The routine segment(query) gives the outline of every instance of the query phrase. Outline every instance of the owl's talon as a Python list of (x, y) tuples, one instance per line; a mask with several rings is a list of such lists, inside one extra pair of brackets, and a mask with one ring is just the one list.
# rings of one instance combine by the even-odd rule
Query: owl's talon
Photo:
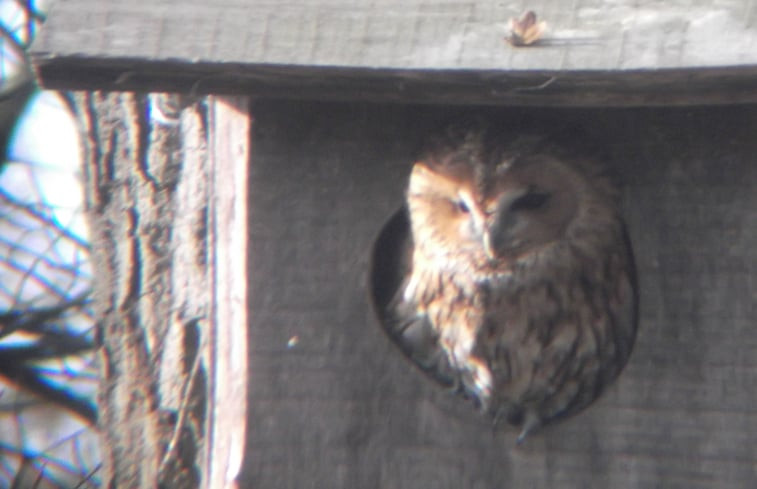
[(521, 445), (525, 440), (529, 434), (534, 432), (540, 428), (542, 424), (540, 418), (536, 413), (532, 411), (528, 411), (525, 416), (521, 433), (519, 435), (516, 440), (516, 444)]

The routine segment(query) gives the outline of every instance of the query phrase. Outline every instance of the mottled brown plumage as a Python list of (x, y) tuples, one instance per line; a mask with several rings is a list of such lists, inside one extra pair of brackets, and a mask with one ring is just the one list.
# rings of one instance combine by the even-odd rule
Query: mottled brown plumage
[(632, 255), (618, 206), (617, 189), (606, 176), (601, 162), (578, 155), (541, 137), (512, 138), (488, 128), (472, 128), (453, 128), (433, 140), (414, 165), (407, 190), (407, 207), (412, 238), (407, 275), (390, 305), (390, 333), (410, 357), (437, 380), (476, 400), (482, 410), (494, 417), (522, 426), (519, 442), (531, 431), (556, 418), (576, 412), (591, 403), (624, 367), (632, 348), (636, 327), (636, 291)]

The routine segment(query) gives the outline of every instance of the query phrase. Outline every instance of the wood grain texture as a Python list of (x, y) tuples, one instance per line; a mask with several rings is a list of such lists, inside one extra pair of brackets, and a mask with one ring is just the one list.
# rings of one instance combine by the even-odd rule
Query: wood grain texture
[[(205, 199), (205, 185), (193, 176), (182, 178), (181, 141), (196, 149), (200, 126), (196, 107), (171, 110), (178, 97), (167, 95), (76, 93), (69, 100), (83, 135), (83, 169), (86, 176), (86, 202), (92, 245), (92, 255), (96, 270), (93, 292), (98, 328), (99, 363), (101, 376), (98, 397), (98, 422), (102, 432), (103, 486), (154, 487), (159, 480), (181, 488), (196, 487), (199, 477), (193, 456), (202, 449), (204, 433), (198, 433), (196, 427), (204, 422), (196, 407), (204, 401), (207, 384), (202, 370), (191, 367), (199, 363), (199, 322), (207, 312), (207, 304), (197, 291), (208, 290), (203, 267), (196, 258), (204, 248), (203, 237), (195, 232)], [(196, 151), (186, 161), (203, 159)], [(159, 121), (149, 116), (159, 112), (164, 117)], [(170, 266), (179, 261), (184, 267)]]
[(625, 209), (639, 268), (641, 303), (640, 334), (629, 364), (615, 385), (587, 411), (543, 431), (516, 448), (514, 431), (496, 430), (468, 404), (433, 386), (384, 336), (370, 308), (366, 286), (371, 246), (380, 229), (400, 204), (414, 151), (424, 135), (458, 112), (456, 108), (260, 101), (253, 106), (255, 121), (250, 194), (250, 386), (247, 455), (240, 487), (418, 488), (422, 487), (487, 489), (509, 487), (548, 488), (740, 488), (757, 486), (757, 361), (757, 290), (756, 161), (757, 107), (680, 109), (508, 109), (501, 116), (517, 126), (549, 126), (559, 122), (580, 125), (590, 137), (606, 145), (612, 167), (623, 183)]
[(247, 278), (239, 271), (247, 266), (247, 201), (250, 132), (249, 103), (247, 97), (209, 97), (208, 103), (209, 175), (199, 173), (212, 181), (209, 206), (211, 234), (209, 258), (212, 275), (213, 312), (215, 328), (210, 331), (211, 340), (208, 345), (211, 352), (209, 364), (213, 380), (208, 403), (210, 408), (208, 429), (209, 449), (206, 454), (208, 467), (206, 481), (201, 486), (210, 489), (232, 489), (237, 487), (234, 482), (240, 470), (244, 454), (247, 383)]
[(98, 397), (98, 421), (102, 433), (103, 487), (230, 488), (241, 463), (244, 428), (246, 369), (246, 280), (236, 267), (246, 264), (246, 171), (248, 167), (249, 122), (245, 99), (198, 101), (172, 94), (76, 93), (69, 100), (82, 132), (86, 198), (96, 276), (94, 296), (98, 327), (101, 379)]
[(643, 1), (537, 0), (526, 5), (549, 23), (549, 31), (541, 43), (531, 48), (514, 48), (504, 41), (510, 18), (520, 15), (526, 4), (483, 1), (380, 0), (372, 3), (353, 0), (306, 1), (244, 0), (191, 1), (178, 4), (171, 0), (67, 0), (56, 5), (30, 52), (42, 83), (51, 88), (184, 91), (196, 93), (247, 93), (299, 98), (350, 98), (420, 102), (561, 105), (626, 105), (757, 101), (757, 89), (751, 81), (757, 71), (757, 8), (754, 0)]

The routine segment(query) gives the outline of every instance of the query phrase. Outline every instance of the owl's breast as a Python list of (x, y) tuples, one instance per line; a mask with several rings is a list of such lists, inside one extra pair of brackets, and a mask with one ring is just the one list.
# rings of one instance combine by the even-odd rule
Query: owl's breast
[(491, 415), (517, 419), (523, 415), (533, 418), (525, 423), (540, 424), (547, 420), (582, 409), (598, 396), (604, 386), (617, 376), (628, 356), (634, 336), (625, 322), (633, 321), (631, 309), (635, 307), (635, 297), (625, 281), (614, 281), (621, 285), (617, 290), (609, 289), (589, 280), (585, 274), (579, 273), (560, 281), (536, 279), (521, 287), (494, 287), (482, 296), (483, 318), (470, 355), (485, 362), (491, 372), (492, 394), (489, 404)]

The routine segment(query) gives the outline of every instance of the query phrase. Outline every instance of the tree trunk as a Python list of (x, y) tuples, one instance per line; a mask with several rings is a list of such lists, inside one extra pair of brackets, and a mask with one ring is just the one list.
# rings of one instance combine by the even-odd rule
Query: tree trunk
[(249, 130), (246, 98), (210, 98), (199, 101), (174, 94), (74, 93), (68, 98), (82, 131), (86, 199), (96, 276), (94, 297), (99, 330), (101, 384), (98, 397), (99, 425), (102, 433), (103, 487), (168, 487), (173, 488), (230, 487), (241, 462), (244, 436), (246, 372), (246, 279), (238, 270), (246, 270), (246, 196)]

